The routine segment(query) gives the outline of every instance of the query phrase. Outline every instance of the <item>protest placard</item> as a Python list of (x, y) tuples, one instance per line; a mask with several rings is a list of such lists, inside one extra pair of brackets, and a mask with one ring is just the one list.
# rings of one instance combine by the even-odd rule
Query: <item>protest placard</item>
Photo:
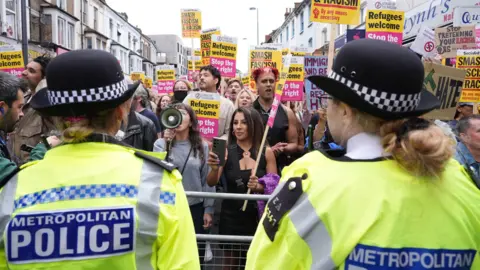
[(153, 84), (153, 79), (149, 77), (145, 77), (144, 84), (145, 88), (151, 89)]
[(424, 84), (425, 88), (436, 96), (440, 102), (440, 108), (433, 111), (423, 116), (428, 119), (452, 120), (455, 114), (456, 108), (460, 98), (462, 90), (462, 86), (466, 71), (430, 62), (424, 62), (425, 75)]
[(340, 1), (332, 0), (311, 0), (311, 7), (310, 20), (313, 22), (319, 22), (335, 24), (339, 24), (358, 25), (360, 22), (360, 0), (344, 0)]
[(218, 69), (223, 77), (232, 78), (236, 77), (236, 66), (237, 44), (237, 39), (233, 37), (212, 35), (211, 41), (210, 58), (210, 64)]
[(465, 78), (463, 85), (463, 88), (460, 100), (462, 102), (480, 102), (480, 50), (457, 50), (457, 56), (456, 67), (460, 69), (464, 69), (466, 71)]
[(143, 83), (145, 80), (145, 73), (143, 72), (132, 72), (130, 76), (130, 77), (133, 82), (140, 81)]
[(9, 73), (17, 77), (22, 77), (22, 73), (25, 68), (24, 65), (24, 61), (22, 51), (20, 47), (7, 45), (3, 46), (0, 46), (0, 71)]
[(250, 50), (249, 65), (249, 72), (251, 76), (250, 81), (250, 89), (255, 91), (256, 87), (255, 82), (253, 78), (253, 71), (259, 68), (268, 67), (276, 68), (280, 72), (282, 65), (282, 46), (273, 44), (268, 44), (260, 46), (252, 46)]
[(433, 30), (428, 27), (424, 25), (422, 25), (418, 34), (415, 40), (411, 46), (410, 49), (419, 54), (425, 57), (434, 57), (437, 52), (436, 53), (435, 44), (435, 33)]
[(291, 47), (289, 51), (293, 57), (302, 57), (306, 56), (306, 55), (309, 51), (309, 49), (305, 47), (300, 47), (294, 46), (296, 47)]
[(347, 41), (347, 43), (354, 40), (363, 39), (366, 37), (366, 33), (364, 29), (348, 29), (346, 33)]
[(475, 26), (453, 27), (439, 28), (435, 28), (435, 43), (437, 51), (443, 58), (451, 58), (456, 57), (457, 51), (458, 50), (476, 49), (475, 34)]
[(386, 10), (396, 10), (396, 0), (371, 0), (367, 1), (367, 10), (381, 10), (379, 9)]
[(212, 139), (218, 135), (219, 122), (220, 108), (220, 95), (217, 93), (199, 92), (195, 92), (188, 95), (186, 99), (188, 103), (195, 113), (198, 119), (199, 130), (202, 136), (207, 139)]
[(281, 99), (281, 101), (303, 101), (304, 72), (304, 57), (291, 57), (289, 70)]
[(250, 74), (248, 73), (244, 73), (242, 76), (241, 80), (244, 88), (248, 88), (249, 87), (250, 79)]
[(200, 56), (201, 58), (202, 54), (200, 49), (195, 49), (194, 52), (194, 56)]
[(475, 25), (475, 37), (476, 35), (475, 39), (477, 47), (478, 48), (480, 48), (480, 24), (476, 24), (478, 25)]
[(160, 95), (173, 93), (173, 89), (175, 81), (175, 67), (172, 65), (162, 65), (157, 67), (157, 93)]
[[(188, 81), (193, 82), (194, 82), (194, 76), (193, 78), (194, 73), (198, 73), (202, 65), (203, 65), (201, 57), (197, 56), (189, 56), (188, 59)], [(193, 70), (193, 64), (192, 60), (195, 61), (195, 70)]]
[[(268, 120), (267, 119), (267, 124), (271, 129), (273, 126), (274, 122), (278, 109), (279, 106), (282, 106), (281, 101), (286, 81), (288, 76), (291, 58), (287, 56), (284, 62), (281, 71), (280, 69), (279, 79), (276, 84), (275, 89), (275, 93), (274, 100), (272, 104)], [(264, 131), (268, 133), (268, 130)]]
[(366, 34), (367, 38), (372, 39), (376, 39), (396, 43), (401, 45), (402, 41), (404, 25), (404, 11), (384, 10), (369, 10), (367, 15), (366, 22)]
[[(305, 65), (305, 72), (307, 76), (320, 75), (327, 76), (328, 56), (306, 56), (304, 61)], [(320, 104), (318, 98), (325, 92), (318, 88), (309, 81), (310, 80), (305, 80), (305, 87), (307, 107), (307, 111), (315, 111), (320, 108)]]
[(202, 22), (201, 11), (198, 9), (182, 9), (181, 12), (182, 33), (182, 37), (187, 38), (199, 38), (202, 26)]
[(214, 35), (221, 35), (221, 33), (220, 28), (213, 28), (209, 29), (203, 30), (200, 36), (202, 59), (202, 62), (205, 66), (210, 64), (210, 56), (211, 40), (211, 36)]

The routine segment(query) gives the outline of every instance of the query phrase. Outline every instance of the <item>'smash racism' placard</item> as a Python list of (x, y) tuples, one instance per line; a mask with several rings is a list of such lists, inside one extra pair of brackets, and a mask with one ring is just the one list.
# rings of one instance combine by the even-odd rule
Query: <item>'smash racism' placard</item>
[(220, 28), (213, 28), (211, 29), (207, 29), (202, 31), (200, 38), (201, 44), (201, 51), (202, 61), (203, 65), (209, 65), (210, 63), (210, 57), (211, 39), (212, 35), (221, 35)]
[(335, 24), (341, 24), (356, 25), (360, 23), (360, 0), (311, 0), (311, 7), (310, 20), (313, 22), (319, 22)]
[(211, 139), (218, 136), (218, 131), (219, 126), (220, 104), (220, 95), (216, 93), (199, 92), (195, 92), (188, 95), (186, 99), (188, 103), (195, 113), (198, 119), (198, 121), (200, 132), (205, 139)]
[(202, 26), (202, 22), (201, 11), (198, 9), (182, 9), (181, 12), (182, 33), (182, 37), (187, 38), (200, 38), (200, 34)]
[(223, 77), (232, 78), (236, 77), (236, 67), (237, 45), (237, 39), (233, 37), (212, 35), (211, 43), (210, 56), (210, 64), (218, 69)]
[(462, 102), (480, 102), (480, 50), (457, 50), (457, 56), (456, 67), (460, 69), (464, 69), (466, 72), (462, 93), (460, 100)]

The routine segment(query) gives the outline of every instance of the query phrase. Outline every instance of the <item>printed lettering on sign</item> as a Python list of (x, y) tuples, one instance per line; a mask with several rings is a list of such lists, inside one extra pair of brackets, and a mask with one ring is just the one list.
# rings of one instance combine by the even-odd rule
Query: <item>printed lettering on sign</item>
[(378, 270), (395, 269), (399, 270), (404, 269), (440, 269), (444, 270), (455, 269), (471, 269), (476, 252), (475, 250), (459, 250), (437, 249), (411, 248), (382, 248), (373, 246), (369, 246), (358, 244), (347, 258), (345, 270)]
[(59, 211), (53, 212), (18, 214), (8, 223), (6, 234), (6, 250), (9, 263), (14, 264), (22, 264), (34, 262), (44, 262), (105, 257), (123, 254), (133, 251), (135, 240), (135, 215), (133, 207), (122, 208), (87, 210)]

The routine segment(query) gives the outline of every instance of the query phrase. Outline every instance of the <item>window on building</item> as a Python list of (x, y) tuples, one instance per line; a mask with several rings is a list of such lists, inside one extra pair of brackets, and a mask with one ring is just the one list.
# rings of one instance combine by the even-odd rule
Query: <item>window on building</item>
[(86, 25), (88, 22), (88, 2), (87, 0), (83, 0), (82, 16), (82, 20)]
[(113, 19), (109, 19), (109, 24), (110, 36), (113, 40), (114, 36), (114, 28)]
[(86, 37), (85, 40), (86, 46), (87, 44), (87, 49), (93, 49), (93, 42), (92, 37)]
[(303, 11), (300, 15), (300, 33), (303, 33), (304, 29), (304, 13)]
[(101, 48), (101, 40), (97, 38), (96, 41), (96, 49), (100, 50)]
[(177, 43), (177, 53), (180, 53), (180, 45), (181, 44)]
[(341, 25), (337, 25), (336, 30), (336, 37), (339, 37), (341, 34)]
[(309, 4), (307, 8), (308, 14), (307, 12), (308, 16), (307, 14), (308, 22), (308, 26), (309, 28), (312, 24), (312, 23), (310, 15), (311, 17), (311, 7)]
[(286, 29), (286, 40), (288, 43), (289, 37), (289, 26), (287, 26)]
[(324, 44), (328, 42), (327, 30), (325, 27), (322, 32), (322, 40)]
[(283, 43), (283, 33), (280, 33), (280, 43)]
[(57, 0), (58, 6), (61, 9), (66, 11), (67, 9), (67, 0)]
[(313, 39), (311, 38), (309, 38), (308, 43), (308, 47), (311, 47), (309, 48), (313, 47)]
[(107, 45), (105, 44), (108, 44), (104, 41), (102, 41), (102, 50), (106, 51), (106, 47)]
[(31, 41), (40, 42), (40, 14), (37, 12), (33, 12), (33, 9), (30, 14), (30, 39)]
[(131, 49), (131, 33), (128, 33), (128, 48)]
[(112, 48), (111, 49), (111, 53), (116, 57), (117, 56), (116, 49)]
[(7, 37), (15, 38), (13, 37), (15, 37), (17, 33), (16, 14), (16, 0), (7, 0), (6, 2), (5, 0), (6, 20), (6, 29)]
[(66, 22), (64, 18), (58, 17), (57, 24), (58, 28), (57, 29), (57, 42), (59, 45), (66, 46), (65, 40), (66, 26)]
[(178, 55), (179, 63), (180, 64), (182, 64), (182, 59), (181, 55)]
[(295, 34), (295, 20), (293, 20), (291, 24), (292, 36), (292, 40), (294, 38)]
[(134, 69), (134, 65), (133, 67), (134, 61), (130, 61), (130, 72), (129, 73), (133, 71)]
[(73, 24), (72, 23), (68, 23), (67, 28), (67, 38), (66, 36), (67, 42), (66, 47), (70, 49), (74, 49), (75, 47), (75, 28)]
[(120, 42), (121, 33), (120, 32), (120, 27), (121, 29), (120, 24), (117, 24), (117, 42)]
[(98, 8), (96, 7), (94, 7), (94, 22), (93, 26), (95, 30), (98, 30)]

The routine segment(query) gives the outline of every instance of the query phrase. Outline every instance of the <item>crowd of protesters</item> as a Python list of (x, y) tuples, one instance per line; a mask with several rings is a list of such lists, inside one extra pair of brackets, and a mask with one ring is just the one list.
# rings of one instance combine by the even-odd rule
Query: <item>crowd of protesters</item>
[[(277, 185), (284, 168), (305, 154), (310, 141), (314, 141), (314, 150), (343, 152), (342, 142), (335, 142), (330, 134), (327, 121), (325, 105), (315, 112), (309, 112), (303, 102), (285, 102), (278, 109), (275, 120), (267, 135), (266, 143), (261, 150), (262, 139), (275, 95), (275, 85), (279, 78), (278, 70), (270, 68), (256, 69), (253, 74), (257, 89), (248, 89), (237, 79), (224, 79), (214, 66), (206, 66), (201, 68), (195, 83), (182, 80), (175, 81), (172, 95), (159, 96), (141, 84), (136, 88), (127, 121), (122, 122), (116, 137), (132, 147), (145, 151), (164, 152), (168, 150), (168, 160), (177, 167), (183, 178), (182, 182), (185, 191), (214, 192), (220, 190), (227, 193), (246, 194), (248, 189), (257, 194), (271, 194)], [(52, 119), (31, 108), (29, 102), (38, 90), (47, 86), (45, 78), (50, 59), (44, 56), (33, 59), (27, 66), (20, 79), (0, 71), (0, 179), (7, 177), (28, 161), (42, 159), (46, 151), (59, 143), (58, 133)], [(246, 211), (241, 210), (244, 201), (223, 200), (220, 204), (212, 199), (189, 198), (188, 202), (196, 233), (204, 234), (217, 225), (220, 234), (254, 236), (263, 210), (262, 205), (252, 201), (248, 203)], [(447, 123), (438, 123), (446, 135), (455, 133), (456, 149), (455, 159), (476, 177), (480, 179), (480, 116), (473, 113), (473, 104), (460, 102), (454, 120)], [(212, 149), (212, 142), (201, 137), (197, 117), (185, 98), (194, 90), (220, 94), (220, 111), (218, 137), (227, 140), (225, 161), (220, 161)], [(176, 129), (168, 129), (162, 123), (162, 111), (172, 107), (180, 111), (183, 121)], [(228, 265), (244, 265), (245, 261), (231, 261), (246, 256), (245, 249), (237, 250), (224, 246), (228, 252), (225, 256)], [(200, 258), (204, 258), (205, 243), (199, 242)], [(328, 96), (322, 96), (319, 104), (327, 104)], [(307, 133), (309, 126), (313, 129), (312, 136)], [(221, 83), (226, 83), (226, 89), (221, 91)]]

